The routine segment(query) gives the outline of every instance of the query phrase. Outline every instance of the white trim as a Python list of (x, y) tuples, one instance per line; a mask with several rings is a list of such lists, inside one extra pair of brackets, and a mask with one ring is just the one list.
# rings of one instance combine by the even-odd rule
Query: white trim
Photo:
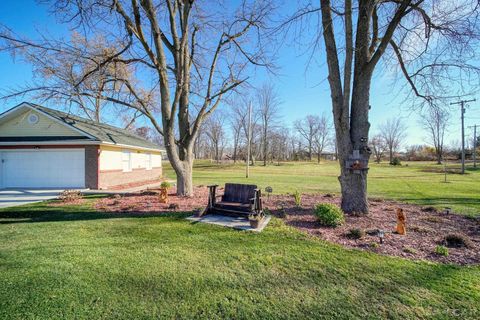
[(6, 116), (19, 110), (22, 108), (27, 108), (33, 111), (35, 111), (40, 113), (45, 116), (51, 120), (79, 133), (82, 135), (94, 140), (98, 141), (99, 140), (95, 137), (60, 120), (39, 109), (35, 108), (35, 106), (27, 102), (23, 102), (18, 105), (14, 107), (0, 115), (0, 120), (6, 117)]
[(116, 146), (126, 148), (131, 148), (139, 150), (160, 152), (161, 153), (166, 153), (165, 149), (143, 147), (132, 145), (122, 144), (118, 144), (106, 141), (101, 141), (85, 132), (55, 118), (51, 116), (47, 113), (35, 108), (35, 106), (30, 104), (27, 102), (23, 102), (18, 105), (14, 107), (0, 115), (0, 120), (10, 114), (24, 107), (25, 107), (38, 112), (46, 116), (50, 119), (61, 124), (70, 129), (74, 130), (93, 140), (91, 141), (78, 141), (74, 140), (70, 141), (69, 140), (55, 141), (45, 141), (39, 142), (33, 141), (11, 142), (0, 142), (0, 146), (5, 145), (7, 146), (12, 145), (62, 145), (66, 144), (73, 145), (95, 145)]
[(117, 144), (104, 141), (103, 141), (98, 144), (105, 146), (111, 146), (125, 148), (129, 148), (139, 150), (150, 151), (154, 151), (164, 153), (167, 151), (164, 149), (159, 149), (143, 147), (131, 145), (121, 144)]
[(10, 142), (0, 142), (0, 146), (6, 146), (35, 145), (41, 146), (42, 145), (100, 145), (100, 141), (85, 141), (69, 140), (65, 140), (57, 141), (59, 140), (55, 141), (32, 141)]
[(130, 145), (118, 144), (111, 143), (98, 141), (88, 141), (68, 140), (64, 140), (58, 141), (32, 141), (10, 142), (0, 142), (0, 146), (6, 146), (29, 145), (40, 145), (38, 146), (45, 145), (91, 145), (110, 146), (122, 148), (129, 148), (137, 150), (148, 151), (152, 151), (156, 152), (165, 153), (167, 150), (161, 149), (148, 148)]

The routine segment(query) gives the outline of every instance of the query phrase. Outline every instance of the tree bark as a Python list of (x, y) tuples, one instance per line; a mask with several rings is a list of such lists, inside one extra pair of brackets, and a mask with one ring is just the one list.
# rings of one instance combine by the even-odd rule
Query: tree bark
[[(193, 181), (192, 176), (194, 156), (193, 155), (193, 146), (189, 143), (187, 148), (183, 148), (182, 153), (181, 151), (178, 155), (173, 148), (176, 148), (176, 146), (170, 147), (166, 147), (168, 157), (176, 174), (177, 178), (177, 195), (190, 197), (193, 196)], [(167, 140), (166, 136), (164, 140)]]
[(193, 196), (193, 186), (192, 175), (193, 161), (189, 160), (185, 160), (187, 161), (182, 161), (180, 164), (182, 168), (181, 170), (177, 171), (176, 170), (177, 176), (177, 194), (182, 195), (189, 197), (189, 196)]
[(369, 97), (371, 78), (371, 72), (362, 71), (354, 76), (351, 104), (352, 117), (356, 120), (350, 123), (350, 134), (348, 143), (339, 144), (339, 151), (341, 167), (341, 174), (339, 178), (342, 192), (342, 199), (341, 206), (343, 211), (347, 213), (367, 214), (369, 209), (367, 195), (367, 180), (368, 170), (352, 170), (347, 167), (347, 160), (352, 154), (354, 150), (359, 150), (360, 155), (368, 167), (368, 160), (370, 155), (367, 150), (367, 144), (370, 125), (368, 120), (369, 104)]

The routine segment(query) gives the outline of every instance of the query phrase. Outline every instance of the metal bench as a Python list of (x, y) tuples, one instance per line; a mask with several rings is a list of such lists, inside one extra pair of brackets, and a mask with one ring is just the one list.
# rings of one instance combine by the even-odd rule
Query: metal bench
[(224, 193), (218, 202), (217, 200), (220, 196), (216, 194), (217, 185), (212, 185), (208, 186), (209, 190), (209, 195), (207, 208), (205, 209), (204, 214), (219, 214), (238, 217), (247, 217), (251, 214), (262, 214), (263, 212), (261, 197), (261, 192), (256, 185), (226, 183), (225, 186)]

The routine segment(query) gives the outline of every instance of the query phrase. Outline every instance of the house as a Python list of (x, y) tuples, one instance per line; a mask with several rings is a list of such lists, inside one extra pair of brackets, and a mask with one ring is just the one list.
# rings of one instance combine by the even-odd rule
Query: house
[(104, 124), (99, 124), (92, 121), (38, 105), (24, 102), (0, 115), (0, 188), (79, 188), (100, 189), (158, 181), (162, 174), (162, 149), (157, 145), (128, 131)]

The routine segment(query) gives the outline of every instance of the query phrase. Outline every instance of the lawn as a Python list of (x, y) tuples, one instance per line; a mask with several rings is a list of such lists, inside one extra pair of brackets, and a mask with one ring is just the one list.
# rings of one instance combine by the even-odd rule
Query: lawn
[(285, 225), (275, 218), (262, 234), (241, 232), (215, 226), (189, 223), (182, 213), (161, 216), (109, 214), (94, 212), (90, 198), (86, 204), (53, 208), (46, 203), (0, 210), (0, 319), (148, 319), (152, 318), (205, 319), (294, 319), (320, 318), (333, 319), (375, 318), (380, 319), (444, 318), (480, 319), (480, 267), (464, 267), (412, 261), (348, 249), (315, 239)]
[[(380, 164), (370, 163), (368, 188), (370, 196), (397, 200), (422, 205), (434, 206), (438, 208), (451, 207), (455, 212), (474, 216), (480, 214), (480, 170), (469, 169), (465, 175), (455, 174), (447, 174), (448, 184), (444, 182), (443, 166), (425, 162), (404, 162), (402, 166), (391, 166), (385, 163)], [(304, 193), (318, 192), (323, 193), (339, 193), (340, 189), (337, 177), (339, 170), (337, 162), (325, 161), (320, 164), (313, 162), (292, 162), (264, 167), (259, 165), (250, 168), (250, 178), (245, 179), (245, 166), (241, 164), (223, 164), (219, 165), (205, 161), (196, 161), (194, 168), (194, 181), (195, 185), (222, 184), (226, 182), (254, 183), (263, 188), (270, 185), (275, 193), (291, 193), (297, 190)], [(171, 167), (166, 166), (165, 175), (173, 179), (175, 175)], [(453, 169), (459, 165), (450, 165), (449, 170)]]

